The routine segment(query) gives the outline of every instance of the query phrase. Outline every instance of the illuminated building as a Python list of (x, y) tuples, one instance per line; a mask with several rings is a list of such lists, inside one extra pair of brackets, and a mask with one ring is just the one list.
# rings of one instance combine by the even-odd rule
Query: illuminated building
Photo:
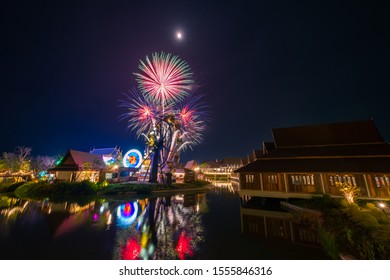
[(228, 180), (232, 179), (235, 180), (237, 176), (233, 171), (237, 169), (243, 165), (240, 158), (225, 158), (221, 160), (211, 161), (205, 162), (199, 165), (199, 170), (202, 174), (204, 179), (219, 180), (221, 179)]
[(372, 120), (363, 121), (284, 128), (272, 129), (273, 142), (264, 142), (262, 153), (254, 152), (245, 165), (234, 171), (239, 174), (240, 188), (240, 195), (264, 197), (291, 198), (309, 198), (315, 194), (328, 194), (332, 196), (342, 196), (337, 183), (344, 183), (360, 188), (359, 198), (366, 199), (390, 199), (390, 145), (384, 141)]
[(101, 155), (103, 160), (106, 165), (110, 165), (115, 164), (121, 161), (122, 157), (122, 153), (118, 147), (113, 147), (115, 148), (98, 148), (100, 149), (93, 148), (90, 152), (91, 154), (100, 155)]
[(84, 180), (88, 180), (94, 182), (98, 182), (103, 171), (105, 166), (102, 156), (84, 152), (73, 150), (68, 150), (68, 151), (63, 158), (56, 167), (49, 170), (49, 174), (54, 174), (54, 179), (57, 181), (64, 181), (79, 182)]

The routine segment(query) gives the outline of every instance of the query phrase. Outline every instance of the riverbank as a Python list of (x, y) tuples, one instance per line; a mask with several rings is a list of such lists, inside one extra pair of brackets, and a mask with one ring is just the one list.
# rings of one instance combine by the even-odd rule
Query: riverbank
[(169, 195), (173, 195), (176, 193), (187, 193), (205, 191), (212, 187), (208, 181), (198, 181), (187, 183), (175, 183), (171, 185), (135, 182), (128, 182), (112, 184), (102, 183), (93, 183), (88, 181), (78, 182), (68, 182), (52, 183), (40, 181), (41, 182), (34, 182), (6, 184), (0, 184), (0, 194), (15, 196), (22, 199), (27, 199), (40, 200), (46, 198), (53, 199), (57, 201), (66, 200), (74, 196), (93, 196), (102, 197), (107, 196), (152, 195), (160, 195), (164, 194)]
[(320, 211), (321, 215), (317, 227), (319, 239), (324, 249), (331, 258), (336, 259), (345, 259), (345, 255), (350, 259), (375, 260), (386, 260), (390, 259), (390, 219), (388, 215), (373, 202), (359, 201), (350, 205), (343, 199), (337, 199), (326, 196), (314, 197), (308, 200), (292, 201), (292, 204), (309, 209)]

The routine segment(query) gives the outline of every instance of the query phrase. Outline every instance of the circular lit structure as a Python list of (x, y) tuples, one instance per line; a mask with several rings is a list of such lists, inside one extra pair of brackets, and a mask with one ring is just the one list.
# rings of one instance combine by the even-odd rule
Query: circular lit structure
[(137, 216), (138, 212), (138, 206), (137, 202), (129, 202), (118, 206), (117, 211), (117, 218), (118, 226), (121, 227), (126, 227), (132, 224), (135, 220)]
[(123, 165), (126, 167), (133, 168), (139, 168), (142, 162), (142, 155), (139, 151), (135, 149), (131, 149), (124, 155), (123, 160)]

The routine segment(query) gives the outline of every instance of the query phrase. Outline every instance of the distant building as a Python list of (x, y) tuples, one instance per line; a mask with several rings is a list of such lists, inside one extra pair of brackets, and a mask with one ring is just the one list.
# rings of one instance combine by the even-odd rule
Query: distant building
[(184, 168), (195, 171), (197, 169), (198, 165), (196, 161), (195, 160), (191, 160), (189, 161), (185, 164)]
[(199, 170), (203, 177), (205, 179), (220, 180), (218, 179), (227, 180), (233, 179), (237, 176), (232, 172), (243, 165), (240, 158), (234, 158), (225, 158), (219, 161), (218, 160), (214, 161), (203, 162), (199, 167)]
[(49, 173), (54, 174), (54, 179), (57, 181), (62, 181), (79, 182), (85, 180), (89, 180), (93, 182), (97, 182), (102, 179), (100, 177), (105, 166), (102, 156), (84, 152), (73, 150), (68, 150), (68, 151), (63, 158), (59, 164), (55, 167), (49, 170)]
[(176, 183), (193, 182), (197, 179), (196, 178), (195, 171), (190, 169), (184, 168), (176, 168), (173, 173), (175, 180)]
[(90, 152), (91, 154), (103, 156), (101, 157), (106, 165), (115, 164), (121, 161), (122, 159), (122, 153), (118, 147), (113, 147), (115, 148), (98, 148), (100, 149), (93, 148)]
[(360, 188), (360, 198), (367, 199), (390, 199), (390, 145), (384, 141), (372, 120), (284, 128), (276, 128), (272, 130), (274, 142), (264, 142), (261, 154), (257, 151), (245, 161), (245, 165), (235, 171), (239, 175), (240, 187), (240, 195), (287, 198), (308, 198), (315, 194), (328, 194), (334, 196), (342, 196), (336, 184), (338, 182), (344, 182)]

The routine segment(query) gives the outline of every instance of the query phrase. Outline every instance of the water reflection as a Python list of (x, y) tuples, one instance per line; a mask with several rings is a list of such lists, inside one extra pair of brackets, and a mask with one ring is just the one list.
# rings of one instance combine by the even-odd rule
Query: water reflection
[[(151, 198), (134, 202), (128, 202), (117, 207), (117, 219), (117, 224), (116, 247), (114, 255), (114, 259), (186, 259), (195, 257), (200, 243), (204, 240), (203, 231), (200, 214), (206, 204), (206, 198), (205, 194), (199, 194), (195, 195), (178, 195), (171, 197), (165, 197)], [(130, 213), (126, 216), (120, 214), (124, 211)]]
[(239, 186), (233, 182), (220, 182), (213, 182), (215, 188), (206, 193), (141, 198), (131, 197), (124, 199), (96, 199), (79, 201), (55, 202), (46, 199), (41, 201), (29, 201), (0, 196), (0, 259), (124, 259), (128, 260), (149, 259), (155, 260), (184, 259), (287, 259), (324, 258), (321, 251), (303, 248), (302, 244), (317, 245), (315, 230), (308, 223), (281, 209), (277, 201), (265, 201), (251, 197), (240, 197), (237, 191)]
[[(113, 259), (192, 259), (197, 258), (199, 246), (204, 240), (204, 230), (201, 220), (201, 214), (208, 211), (206, 194), (193, 194), (164, 197), (137, 199), (127, 201), (107, 200), (96, 200), (83, 204), (66, 202), (60, 203), (53, 203), (48, 200), (38, 201), (25, 201), (15, 198), (0, 197), (0, 243), (12, 240), (14, 232), (21, 229), (24, 231), (37, 231), (38, 224), (41, 228), (50, 228), (50, 235), (43, 246), (39, 250), (53, 251), (53, 245), (69, 238), (79, 239), (88, 231), (92, 241), (94, 236), (111, 236), (113, 240), (113, 246), (109, 249)], [(22, 240), (15, 240), (15, 245), (19, 242), (23, 243), (24, 235)], [(110, 233), (104, 235), (104, 230)], [(95, 248), (103, 245), (96, 244)], [(83, 248), (74, 248), (79, 251)]]
[(303, 217), (283, 210), (280, 206), (280, 201), (277, 199), (266, 199), (249, 197), (241, 197), (241, 205), (240, 209), (241, 221), (241, 228), (243, 233), (248, 235), (283, 240), (306, 245), (320, 246), (320, 243), (317, 237), (316, 223), (315, 219), (318, 217), (309, 218), (311, 217)]

